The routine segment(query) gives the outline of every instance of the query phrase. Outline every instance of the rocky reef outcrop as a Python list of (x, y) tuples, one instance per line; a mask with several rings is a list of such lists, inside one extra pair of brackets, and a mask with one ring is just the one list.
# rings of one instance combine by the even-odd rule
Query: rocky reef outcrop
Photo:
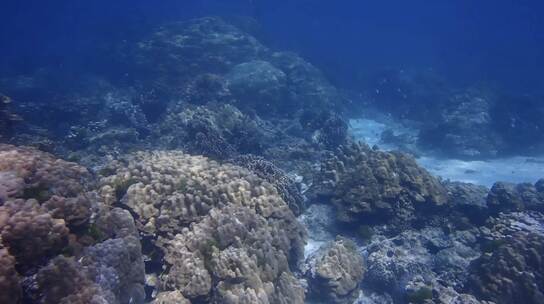
[(375, 222), (386, 222), (396, 219), (405, 222), (412, 220), (416, 211), (439, 208), (447, 203), (446, 190), (439, 181), (425, 170), (417, 165), (413, 158), (405, 154), (395, 152), (391, 153), (374, 150), (364, 144), (353, 144), (343, 146), (334, 154), (322, 162), (320, 176), (314, 186), (315, 195), (330, 198), (336, 208), (338, 220), (348, 223), (356, 223), (360, 221)]
[[(219, 18), (207, 17), (163, 26), (147, 38), (142, 40), (132, 49), (128, 60), (137, 66), (137, 81), (143, 83), (160, 83), (160, 86), (149, 84), (154, 87), (166, 89), (166, 93), (180, 96), (179, 92), (173, 91), (169, 88), (184, 87), (200, 75), (213, 75), (214, 81), (205, 84), (216, 83), (210, 88), (224, 88), (231, 97), (230, 101), (243, 111), (255, 112), (265, 116), (278, 115), (290, 115), (301, 109), (309, 107), (328, 108), (338, 103), (339, 95), (335, 88), (323, 77), (319, 70), (296, 55), (289, 53), (274, 52), (260, 43), (256, 38)], [(194, 101), (199, 100), (199, 104), (214, 101), (188, 97)]]
[(163, 152), (158, 151), (137, 153), (114, 162), (103, 170), (100, 194), (109, 205), (123, 205), (134, 214), (140, 231), (149, 236), (154, 257), (166, 266), (147, 275), (158, 277), (157, 287), (160, 297), (176, 297), (177, 292), (191, 302), (205, 301), (212, 303), (303, 303), (304, 289), (292, 273), (302, 257), (305, 237), (305, 231), (296, 220), (291, 210), (273, 185), (240, 167), (227, 164), (223, 165), (201, 156), (191, 156), (178, 152)]
[(454, 155), (467, 158), (496, 156), (504, 149), (504, 145), (500, 136), (493, 128), (493, 123), (491, 113), (493, 96), (489, 96), (483, 92), (476, 90), (468, 90), (463, 92), (453, 94), (444, 104), (437, 120), (426, 125), (420, 133), (419, 142), (425, 147), (432, 148), (437, 148), (441, 151), (450, 155)]
[(487, 204), (490, 210), (495, 213), (504, 212), (509, 212), (529, 210), (538, 211), (544, 211), (544, 188), (541, 186), (544, 185), (544, 180), (540, 180), (535, 184), (526, 183), (518, 184), (499, 182), (494, 184), (487, 198)]
[(497, 303), (541, 303), (543, 298), (544, 271), (542, 257), (544, 242), (544, 219), (541, 213), (534, 212), (528, 213), (505, 213), (499, 217), (490, 219), (482, 230), (484, 238), (483, 253), (480, 257), (472, 262), (470, 266), (470, 274), (465, 289), (479, 298)]

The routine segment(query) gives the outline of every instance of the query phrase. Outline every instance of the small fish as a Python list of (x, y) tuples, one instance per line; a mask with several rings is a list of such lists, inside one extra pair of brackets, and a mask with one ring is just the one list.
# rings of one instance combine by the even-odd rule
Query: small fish
[(3, 95), (5, 94), (0, 93), (0, 102), (4, 104), (8, 104), (12, 102), (12, 100), (9, 96)]

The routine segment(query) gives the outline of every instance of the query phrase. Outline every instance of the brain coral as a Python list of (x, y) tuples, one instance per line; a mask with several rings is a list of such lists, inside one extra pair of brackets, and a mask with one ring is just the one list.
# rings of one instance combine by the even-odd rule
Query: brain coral
[(152, 243), (163, 255), (164, 270), (160, 269), (159, 282), (161, 300), (175, 294), (192, 302), (205, 301), (212, 303), (303, 303), (304, 289), (290, 270), (302, 259), (305, 233), (286, 203), (271, 184), (242, 168), (229, 164), (221, 164), (200, 156), (191, 156), (175, 151), (138, 152), (114, 162), (104, 171), (111, 174), (102, 178), (100, 194), (108, 204), (122, 204), (135, 213), (140, 230), (154, 236)]

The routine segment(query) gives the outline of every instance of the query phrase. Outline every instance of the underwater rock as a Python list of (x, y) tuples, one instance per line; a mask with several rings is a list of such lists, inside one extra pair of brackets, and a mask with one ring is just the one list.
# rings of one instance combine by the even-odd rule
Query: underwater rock
[(499, 182), (493, 185), (487, 197), (487, 204), (490, 210), (495, 213), (503, 212), (522, 211), (527, 210), (544, 211), (544, 191), (540, 191), (537, 187), (540, 184), (533, 185), (529, 183), (516, 184)]
[(233, 95), (237, 100), (239, 108), (254, 111), (261, 115), (270, 116), (277, 112), (284, 113), (288, 113), (292, 110), (287, 98), (287, 81), (285, 73), (278, 69), (268, 62), (259, 60), (243, 63), (233, 67), (231, 71), (225, 76), (229, 88)]
[(468, 91), (455, 94), (451, 96), (438, 117), (438, 121), (432, 123), (425, 127), (420, 134), (419, 141), (422, 146), (431, 148), (436, 148), (440, 151), (449, 155), (469, 158), (487, 156), (497, 156), (501, 150), (503, 144), (501, 138), (495, 131), (492, 126), (492, 119), (490, 113), (492, 104), (491, 97), (482, 92), (471, 90), (466, 90)]
[(312, 191), (319, 197), (330, 198), (337, 209), (337, 219), (343, 222), (350, 223), (364, 222), (365, 224), (387, 222), (397, 218), (402, 224), (412, 220), (416, 211), (428, 209), (434, 210), (447, 204), (447, 194), (445, 189), (438, 180), (418, 165), (412, 157), (398, 152), (391, 153), (374, 150), (363, 144), (352, 144), (339, 147), (335, 154), (331, 155), (322, 162), (320, 173)]
[(138, 66), (137, 71), (140, 80), (152, 79), (156, 82), (164, 83), (163, 87), (174, 87), (173, 84), (177, 84), (201, 73), (224, 74), (235, 65), (257, 59), (269, 51), (252, 36), (246, 33), (216, 17), (207, 17), (167, 25), (160, 28), (148, 38), (138, 42), (129, 58), (131, 66), (136, 62)]
[(509, 154), (541, 154), (544, 150), (544, 123), (542, 117), (544, 116), (543, 95), (520, 94), (514, 96), (505, 94), (498, 97), (490, 113), (493, 121), (493, 127), (501, 136), (506, 144), (505, 152)]
[(363, 258), (354, 242), (348, 239), (338, 238), (335, 242), (329, 243), (325, 247), (320, 249), (309, 261), (309, 269), (306, 274), (309, 280), (311, 296), (316, 298), (322, 301), (325, 300), (329, 303), (352, 303), (358, 295), (358, 287), (364, 276), (364, 263)]
[(329, 111), (323, 111), (317, 114), (312, 111), (304, 111), (299, 119), (299, 121), (304, 129), (312, 132), (312, 141), (325, 149), (334, 149), (347, 142), (348, 134), (348, 123), (336, 113)]
[(462, 217), (466, 217), (474, 224), (483, 224), (489, 215), (488, 206), (486, 200), (488, 195), (489, 189), (484, 186), (477, 185), (468, 183), (445, 181), (442, 183), (447, 190), (449, 204), (452, 210), (457, 212), (458, 216), (449, 216), (453, 219)]
[(159, 288), (161, 292), (180, 291), (184, 297), (192, 301), (198, 299), (216, 303), (283, 303), (287, 302), (302, 303), (304, 289), (293, 276), (291, 272), (302, 259), (305, 240), (305, 231), (296, 220), (292, 212), (272, 185), (243, 168), (228, 164), (222, 165), (201, 156), (191, 156), (175, 151), (167, 152), (156, 151), (135, 153), (112, 163), (101, 181), (101, 195), (108, 204), (121, 204), (135, 214), (140, 232), (159, 236), (151, 240), (152, 244), (163, 256), (165, 268), (159, 270)]
[(200, 105), (216, 101), (222, 101), (237, 105), (241, 110), (269, 116), (277, 115), (292, 116), (299, 110), (306, 108), (333, 109), (340, 103), (341, 98), (335, 87), (331, 85), (317, 68), (293, 53), (273, 52), (263, 45), (252, 36), (216, 17), (207, 17), (163, 26), (149, 37), (138, 42), (125, 60), (137, 64), (135, 79), (171, 96), (182, 96), (187, 102)]
[(306, 109), (339, 110), (344, 100), (336, 88), (326, 79), (324, 75), (318, 68), (311, 64), (295, 53), (287, 52), (275, 52), (270, 55), (268, 60), (275, 66), (279, 68), (287, 77), (289, 108), (293, 110), (298, 109), (304, 110)]
[(314, 241), (323, 242), (333, 240), (339, 227), (337, 227), (334, 218), (334, 207), (327, 204), (311, 204), (298, 219), (304, 226), (308, 230), (309, 234)]

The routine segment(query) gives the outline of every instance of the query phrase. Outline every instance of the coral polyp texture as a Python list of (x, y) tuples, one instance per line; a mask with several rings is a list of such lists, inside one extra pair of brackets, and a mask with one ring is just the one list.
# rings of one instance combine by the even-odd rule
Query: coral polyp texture
[(353, 223), (363, 219), (386, 222), (394, 218), (406, 221), (412, 220), (417, 210), (435, 209), (447, 204), (447, 192), (440, 182), (417, 164), (413, 157), (406, 154), (396, 152), (392, 153), (374, 150), (364, 144), (353, 144), (341, 146), (334, 155), (332, 154), (322, 162), (321, 173), (315, 186), (315, 191), (318, 196), (330, 197), (337, 210), (337, 219), (343, 222)]
[[(91, 176), (84, 167), (58, 159), (51, 155), (31, 148), (0, 145), (0, 257), (2, 264), (0, 271), (0, 286), (11, 287), (9, 293), (4, 294), (4, 287), (0, 299), (0, 303), (104, 303), (141, 303), (144, 298), (143, 284), (144, 271), (140, 245), (132, 218), (126, 211), (111, 208), (96, 200), (87, 183)], [(119, 221), (111, 215), (125, 213), (129, 220)], [(105, 259), (110, 255), (123, 258), (123, 262), (113, 259)], [(118, 230), (113, 234), (106, 227), (117, 226)], [(118, 243), (119, 249), (108, 247), (111, 242)], [(106, 246), (107, 255), (98, 250)]]
[(190, 302), (206, 301), (213, 303), (303, 303), (304, 289), (290, 270), (301, 261), (305, 241), (305, 231), (296, 220), (293, 214), (274, 186), (243, 168), (229, 164), (221, 164), (201, 156), (192, 156), (176, 151), (137, 152), (114, 162), (102, 170), (110, 175), (102, 176), (100, 194), (109, 205), (124, 205), (134, 214), (141, 231), (152, 236), (151, 244), (163, 256), (165, 268), (157, 270), (159, 295), (156, 301), (167, 301), (172, 298), (185, 298)]
[(358, 295), (359, 285), (363, 278), (364, 274), (364, 265), (363, 258), (356, 245), (352, 240), (339, 238), (339, 239), (322, 248), (317, 254), (310, 259), (310, 267), (308, 276), (310, 277), (310, 286), (316, 298), (327, 299), (328, 303), (353, 303)]

